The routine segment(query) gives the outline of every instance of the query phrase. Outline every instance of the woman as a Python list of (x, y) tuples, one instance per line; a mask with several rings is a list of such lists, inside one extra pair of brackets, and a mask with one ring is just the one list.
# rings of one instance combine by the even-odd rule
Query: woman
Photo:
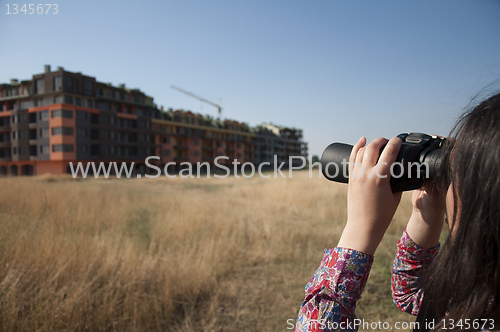
[[(449, 330), (457, 329), (484, 330), (500, 329), (495, 324), (500, 317), (500, 307), (496, 299), (500, 298), (500, 93), (486, 100), (462, 117), (455, 127), (453, 148), (448, 148), (449, 156), (443, 178), (448, 188), (441, 191), (430, 183), (412, 195), (413, 213), (399, 243), (392, 276), (393, 299), (401, 309), (415, 315), (419, 313), (420, 329)], [(401, 143), (399, 138), (386, 139), (380, 138), (365, 146), (367, 139), (361, 138), (355, 145), (350, 156), (351, 174), (349, 181), (347, 222), (337, 247), (326, 251), (320, 266), (306, 287), (306, 296), (298, 315), (295, 331), (357, 331), (360, 321), (355, 319), (354, 310), (367, 279), (373, 260), (373, 255), (390, 223), (400, 201), (401, 193), (392, 193), (390, 186), (390, 165), (395, 162)], [(437, 258), (439, 236), (445, 211), (451, 230), (450, 235)], [(388, 144), (380, 155), (379, 150), (384, 144)]]

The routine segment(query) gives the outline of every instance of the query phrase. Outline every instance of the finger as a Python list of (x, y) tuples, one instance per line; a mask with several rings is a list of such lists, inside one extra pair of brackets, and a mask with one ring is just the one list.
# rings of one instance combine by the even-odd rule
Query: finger
[(350, 155), (349, 162), (350, 165), (353, 165), (356, 160), (356, 157), (360, 148), (362, 148), (366, 143), (366, 139), (365, 137), (361, 137), (355, 145), (354, 145)]
[(372, 167), (376, 165), (380, 155), (380, 150), (384, 144), (385, 144), (389, 141), (385, 138), (381, 137), (374, 140), (366, 147), (366, 151), (365, 151), (363, 160), (364, 160), (366, 166)]
[(396, 160), (401, 147), (402, 143), (401, 139), (397, 137), (392, 137), (389, 141), (385, 147), (380, 157), (378, 162), (380, 163), (379, 170), (380, 175), (389, 175), (390, 167)]
[(361, 165), (363, 163), (365, 151), (366, 151), (366, 146), (364, 146), (359, 149), (355, 159), (355, 164), (352, 166), (355, 167), (357, 165)]

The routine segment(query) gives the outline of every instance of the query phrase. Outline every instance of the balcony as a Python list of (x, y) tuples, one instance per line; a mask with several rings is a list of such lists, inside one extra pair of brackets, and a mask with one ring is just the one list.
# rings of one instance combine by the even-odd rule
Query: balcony
[(183, 150), (188, 150), (189, 148), (190, 147), (186, 145), (182, 145), (178, 144), (180, 145), (174, 145), (175, 150), (176, 149)]

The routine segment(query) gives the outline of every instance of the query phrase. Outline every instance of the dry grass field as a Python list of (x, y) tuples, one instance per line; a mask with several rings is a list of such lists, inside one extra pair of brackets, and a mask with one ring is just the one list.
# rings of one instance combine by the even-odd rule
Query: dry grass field
[[(310, 179), (307, 171), (295, 172), (293, 179), (234, 178), (220, 179), (93, 179), (81, 180), (64, 177), (0, 178), (0, 331), (290, 331), (291, 325), (304, 298), (304, 287), (318, 266), (325, 248), (336, 246), (346, 218), (346, 186), (315, 177)], [(390, 292), (390, 272), (397, 242), (411, 211), (410, 196), (406, 194), (385, 238), (377, 252), (373, 269), (363, 296), (358, 305), (357, 316), (368, 321), (413, 321), (414, 317), (401, 312), (393, 305)]]

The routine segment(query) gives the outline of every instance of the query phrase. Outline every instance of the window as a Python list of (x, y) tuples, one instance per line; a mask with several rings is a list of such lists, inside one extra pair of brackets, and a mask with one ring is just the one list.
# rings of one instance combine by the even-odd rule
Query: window
[(39, 111), (39, 119), (43, 121), (45, 121), (49, 119), (49, 111), (47, 110), (42, 110), (44, 111)]
[(195, 156), (193, 157), (198, 157), (199, 155), (199, 151), (194, 151), (193, 155)]
[(170, 138), (169, 137), (165, 137), (163, 140), (163, 143), (168, 144), (170, 143)]
[(99, 115), (97, 114), (91, 114), (90, 117), (90, 122), (93, 124), (98, 124), (99, 122)]
[(49, 137), (49, 128), (40, 128), (39, 131), (39, 137), (44, 138)]
[(21, 130), (19, 131), (12, 131), (12, 138), (13, 140), (18, 139), (26, 139), (27, 137), (27, 131), (25, 130)]
[(92, 156), (93, 155), (99, 155), (99, 145), (92, 145), (91, 148), (90, 152)]
[(170, 150), (163, 150), (163, 155), (165, 156), (169, 156), (170, 154)]
[(44, 106), (43, 99), (44, 98), (40, 98), (38, 99), (34, 99), (33, 102), (33, 106), (35, 107)]
[(78, 97), (75, 97), (74, 100), (74, 104), (78, 106), (82, 106), (82, 99)]
[(103, 139), (107, 139), (109, 136), (109, 132), (106, 130), (102, 130), (100, 134), (100, 137)]
[(39, 150), (40, 154), (48, 154), (50, 153), (50, 149), (48, 144), (44, 144), (39, 146)]
[(137, 156), (137, 148), (135, 147), (129, 147), (128, 150), (128, 155), (131, 156)]
[(54, 96), (54, 102), (52, 103), (57, 104), (63, 103), (63, 97), (61, 96)]
[(17, 147), (13, 147), (13, 152), (12, 153), (13, 155), (17, 155)]
[(199, 140), (194, 140), (194, 145), (197, 146), (199, 145)]
[(91, 135), (91, 139), (99, 139), (99, 130), (95, 129), (96, 130), (91, 130), (90, 137)]
[(64, 102), (68, 104), (73, 104), (73, 97), (69, 96), (64, 96)]
[(20, 101), (19, 106), (20, 109), (22, 109), (26, 110), (30, 108), (34, 107), (34, 102), (31, 100), (27, 100), (29, 101)]
[(13, 115), (12, 118), (12, 123), (18, 123), (19, 122), (18, 115)]
[(27, 153), (27, 147), (25, 146), (20, 146), (19, 149), (19, 155), (26, 155)]
[(64, 84), (64, 91), (67, 92), (78, 92), (78, 84), (77, 80), (71, 77), (67, 77), (67, 76), (63, 78)]
[(54, 87), (54, 91), (62, 91), (62, 85), (61, 76), (55, 76), (53, 79)]
[(88, 153), (88, 146), (86, 145), (77, 145), (77, 153)]
[(113, 155), (116, 153), (116, 149), (115, 146), (110, 146), (110, 154)]
[(35, 93), (44, 93), (44, 79), (36, 79), (35, 82)]
[(73, 152), (74, 149), (72, 144), (56, 144), (52, 145), (52, 152)]
[(64, 117), (65, 118), (72, 118), (73, 116), (73, 112), (70, 110), (66, 110), (62, 109), (64, 110), (53, 110), (51, 114), (51, 117), (54, 118)]
[(114, 131), (110, 131), (110, 133), (109, 138), (114, 140), (116, 138), (115, 133)]
[(96, 102), (95, 104), (97, 109), (107, 111), (111, 111), (111, 104), (107, 102)]
[(69, 127), (53, 127), (52, 130), (52, 135), (68, 135), (72, 136), (73, 134), (73, 128)]
[(88, 137), (88, 130), (84, 128), (77, 128), (77, 136), (80, 137)]
[(104, 154), (108, 154), (109, 147), (107, 146), (102, 146), (101, 149), (101, 153)]
[(76, 119), (82, 121), (88, 121), (89, 118), (88, 113), (89, 112), (81, 111), (76, 111)]
[(87, 107), (89, 108), (93, 108), (93, 101), (89, 99), (88, 101), (87, 99)]
[(89, 96), (93, 96), (94, 92), (94, 86), (93, 82), (89, 81), (84, 81), (84, 94)]
[(110, 99), (114, 99), (115, 97), (115, 92), (113, 90), (109, 89), (109, 97)]

